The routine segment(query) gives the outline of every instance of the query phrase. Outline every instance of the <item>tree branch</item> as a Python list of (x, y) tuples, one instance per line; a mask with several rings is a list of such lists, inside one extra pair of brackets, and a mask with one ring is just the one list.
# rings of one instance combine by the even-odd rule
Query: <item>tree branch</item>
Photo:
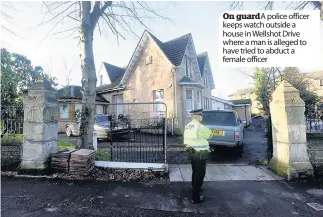
[(108, 7), (112, 5), (112, 1), (105, 1), (103, 6), (101, 8), (100, 5), (100, 1), (96, 1), (92, 12), (91, 13), (91, 20), (93, 28), (93, 31), (95, 27), (98, 22), (99, 19)]

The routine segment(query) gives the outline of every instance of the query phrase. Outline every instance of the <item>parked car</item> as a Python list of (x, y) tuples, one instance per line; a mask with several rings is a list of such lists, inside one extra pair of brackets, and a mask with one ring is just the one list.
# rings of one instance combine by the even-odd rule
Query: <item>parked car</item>
[[(107, 139), (109, 135), (110, 127), (111, 129), (109, 118), (107, 115), (96, 115), (95, 120), (94, 128), (94, 132), (96, 132), (98, 140), (99, 139)], [(79, 135), (80, 123), (74, 123), (72, 124), (67, 124), (66, 127), (66, 135), (69, 137), (73, 136), (77, 136)], [(112, 131), (113, 130), (118, 130), (126, 128), (126, 126), (121, 126), (120, 124), (116, 125), (114, 124)]]
[(240, 119), (238, 115), (235, 111), (225, 110), (204, 110), (203, 113), (203, 119), (202, 123), (211, 129), (213, 133), (213, 137), (209, 141), (210, 147), (215, 146), (235, 147), (241, 155), (243, 149), (244, 129), (245, 125)]

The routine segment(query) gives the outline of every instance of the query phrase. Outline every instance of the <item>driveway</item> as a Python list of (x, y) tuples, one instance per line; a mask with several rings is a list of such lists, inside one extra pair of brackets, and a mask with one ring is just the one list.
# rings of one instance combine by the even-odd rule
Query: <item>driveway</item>
[[(267, 140), (265, 136), (265, 133), (261, 132), (254, 132), (247, 129), (245, 131), (244, 146), (244, 150), (242, 156), (238, 156), (233, 149), (226, 149), (219, 147), (215, 149), (215, 152), (210, 155), (209, 163), (224, 164), (254, 164), (259, 159), (263, 160), (267, 159)], [(188, 156), (185, 150), (183, 143), (183, 137), (169, 137), (167, 141), (168, 146), (167, 147), (167, 159), (169, 164), (186, 164), (190, 163)]]
[[(214, 153), (210, 155), (209, 163), (216, 164), (254, 164), (259, 159), (263, 160), (267, 159), (267, 140), (264, 132), (254, 132), (247, 129), (245, 130), (244, 147), (244, 151), (242, 156), (238, 156), (233, 149), (216, 148)], [(98, 144), (99, 149), (105, 150), (108, 152), (113, 151), (112, 155), (116, 158), (123, 158), (132, 160), (139, 163), (143, 157), (151, 159), (155, 156), (159, 156), (156, 162), (163, 162), (163, 151), (161, 143), (155, 144), (153, 138), (146, 141), (147, 146), (138, 145), (135, 149), (135, 144), (129, 145), (128, 144), (115, 146), (112, 150), (110, 144), (104, 141), (99, 141)], [(168, 136), (167, 139), (167, 162), (170, 164), (189, 164), (190, 162), (184, 146), (182, 137)], [(72, 144), (77, 144), (77, 137), (68, 137), (64, 134), (59, 134), (58, 139)]]

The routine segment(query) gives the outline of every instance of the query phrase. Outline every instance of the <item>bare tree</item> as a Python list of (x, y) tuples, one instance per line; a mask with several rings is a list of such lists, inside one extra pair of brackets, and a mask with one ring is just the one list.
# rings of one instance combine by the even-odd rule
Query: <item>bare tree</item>
[(135, 22), (147, 28), (144, 22), (145, 19), (150, 19), (155, 17), (169, 20), (167, 17), (163, 16), (155, 10), (146, 2), (127, 2), (97, 1), (92, 2), (88, 1), (84, 1), (80, 2), (54, 2), (50, 3), (46, 2), (43, 3), (46, 9), (45, 15), (49, 15), (51, 17), (43, 22), (44, 23), (54, 22), (54, 26), (50, 30), (48, 35), (60, 24), (61, 24), (67, 19), (75, 21), (76, 25), (58, 33), (68, 32), (72, 34), (78, 31), (79, 35), (80, 54), (81, 62), (82, 79), (81, 81), (82, 85), (83, 103), (81, 115), (80, 135), (78, 145), (81, 148), (88, 148), (93, 149), (93, 129), (95, 116), (94, 111), (94, 107), (96, 95), (96, 83), (97, 81), (93, 50), (93, 46), (94, 32), (97, 26), (100, 33), (101, 33), (101, 25), (107, 26), (112, 33), (117, 36), (117, 39), (121, 38), (125, 39), (124, 33), (129, 32), (136, 35), (134, 28), (131, 24), (131, 22)]

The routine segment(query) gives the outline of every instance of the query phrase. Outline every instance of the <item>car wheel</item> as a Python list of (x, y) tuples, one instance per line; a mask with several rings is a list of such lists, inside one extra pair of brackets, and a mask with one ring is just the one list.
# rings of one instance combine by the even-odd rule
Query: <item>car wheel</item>
[(72, 131), (72, 130), (69, 126), (67, 127), (66, 128), (66, 135), (69, 137), (73, 136)]

